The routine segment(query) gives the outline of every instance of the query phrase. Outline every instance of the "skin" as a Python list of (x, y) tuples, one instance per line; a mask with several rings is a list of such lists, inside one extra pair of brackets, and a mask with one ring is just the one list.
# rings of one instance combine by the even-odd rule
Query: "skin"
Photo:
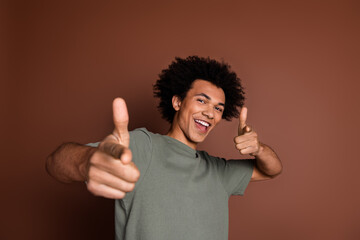
[(131, 192), (134, 188), (136, 183), (140, 176), (140, 173), (136, 166), (132, 161), (132, 154), (129, 148), (130, 136), (129, 138), (128, 126), (129, 118), (125, 100), (118, 98), (113, 101), (113, 119), (115, 127), (112, 134), (106, 137), (100, 144), (99, 149), (102, 151), (97, 151), (90, 159), (90, 164), (88, 168), (88, 180), (87, 189), (95, 195), (110, 198), (121, 198), (125, 197), (126, 192)]
[(234, 138), (235, 148), (243, 155), (248, 154), (255, 157), (255, 165), (251, 179), (251, 181), (256, 181), (272, 179), (278, 175), (282, 172), (282, 165), (280, 160), (274, 151), (268, 146), (264, 144), (259, 141), (257, 133), (249, 126), (246, 123), (248, 109), (244, 106), (240, 111), (239, 120), (238, 135)]
[[(198, 143), (202, 142), (212, 130), (221, 120), (225, 102), (225, 95), (222, 89), (217, 87), (208, 81), (200, 80), (194, 80), (192, 87), (188, 92), (182, 102), (179, 97), (173, 96), (172, 102), (176, 113), (170, 130), (167, 135), (174, 138), (195, 149), (196, 149)], [(205, 128), (205, 132), (194, 120), (201, 120), (206, 122), (211, 125)]]
[[(46, 164), (46, 169), (50, 175), (62, 182), (86, 181), (88, 190), (95, 195), (115, 199), (121, 199), (125, 197), (126, 193), (132, 191), (140, 176), (140, 172), (132, 161), (132, 156), (129, 146), (129, 134), (128, 127), (129, 117), (125, 101), (119, 97), (113, 100), (113, 118), (115, 129), (100, 144), (98, 148), (94, 148), (72, 143), (64, 144), (48, 157)], [(194, 81), (192, 87), (183, 100), (176, 96), (172, 97), (172, 103), (176, 113), (170, 130), (167, 135), (180, 141), (192, 148), (196, 149), (198, 143), (202, 142), (217, 124), (221, 121), (225, 103), (225, 95), (222, 89), (207, 81), (198, 79)], [(264, 144), (259, 142), (257, 134), (246, 124), (247, 114), (247, 108), (243, 107), (240, 112), (238, 133), (234, 140), (235, 146), (241, 154), (249, 154), (255, 157), (256, 162), (251, 179), (253, 181), (270, 179), (278, 175), (282, 170), (281, 162), (273, 150)], [(204, 127), (198, 121), (209, 124), (208, 128)]]
[[(192, 87), (188, 92), (186, 96), (182, 101), (179, 97), (174, 96), (172, 100), (173, 106), (176, 112), (171, 129), (167, 135), (174, 138), (195, 149), (198, 143), (204, 141), (207, 136), (221, 120), (225, 103), (225, 95), (222, 89), (207, 81), (198, 79), (194, 81)], [(235, 146), (241, 155), (248, 154), (255, 157), (256, 161), (252, 176), (251, 181), (267, 180), (272, 178), (279, 174), (282, 170), (282, 166), (280, 160), (272, 149), (259, 141), (257, 133), (251, 129), (251, 127), (246, 124), (248, 108), (244, 107), (240, 110), (238, 133), (234, 140)], [(205, 132), (200, 130), (197, 126), (195, 120), (202, 120), (209, 123), (210, 125)]]
[(140, 176), (140, 172), (132, 161), (132, 155), (129, 148), (128, 115), (126, 104), (124, 100), (120, 98), (116, 98), (113, 102), (113, 119), (115, 127), (112, 134), (108, 135), (100, 144), (98, 148), (95, 148), (72, 143), (66, 143), (62, 145), (47, 158), (46, 165), (46, 169), (51, 176), (60, 181), (67, 183), (75, 181), (86, 181), (88, 190), (94, 195), (114, 199), (120, 199), (124, 198), (126, 193), (133, 190), (137, 181)]

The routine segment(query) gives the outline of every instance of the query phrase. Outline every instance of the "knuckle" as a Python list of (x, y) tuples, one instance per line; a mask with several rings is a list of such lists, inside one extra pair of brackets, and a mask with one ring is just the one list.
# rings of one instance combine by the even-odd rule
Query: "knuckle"
[(101, 172), (99, 172), (99, 169), (95, 168), (97, 167), (91, 166), (89, 168), (88, 175), (88, 179), (91, 180), (97, 180), (101, 179)]
[(135, 168), (133, 173), (132, 176), (132, 177), (135, 182), (139, 180), (140, 176), (140, 171), (136, 168)]
[(240, 150), (243, 148), (243, 144), (240, 144), (240, 143), (236, 145), (236, 147), (239, 151)]
[(107, 191), (102, 194), (96, 196), (100, 196), (113, 199), (123, 199), (126, 195), (126, 193), (122, 191), (112, 192), (114, 191)]
[(130, 159), (132, 159), (132, 152), (129, 148), (125, 148), (127, 149), (127, 153), (128, 153)]
[(95, 170), (93, 166), (90, 166), (88, 172), (88, 179), (90, 180), (94, 178), (95, 173), (94, 172)]
[(96, 151), (92, 156), (90, 159), (90, 166), (93, 165), (95, 166), (104, 164), (107, 160), (107, 158), (108, 158), (106, 154), (103, 153), (105, 152), (100, 151)]
[(123, 199), (126, 195), (126, 193), (121, 191), (119, 193), (118, 191), (116, 198), (121, 199)]
[(240, 143), (242, 141), (243, 137), (243, 135), (235, 137), (234, 141), (236, 142), (234, 143)]
[(130, 184), (130, 191), (133, 191), (135, 188), (135, 183), (131, 183), (133, 184)]
[(95, 153), (91, 156), (90, 160), (90, 164), (96, 164), (94, 163), (98, 162), (100, 152), (99, 151), (95, 151)]
[(98, 194), (98, 192), (92, 181), (89, 181), (87, 185), (87, 190), (92, 193), (92, 194), (97, 196)]
[(116, 175), (121, 178), (123, 178), (127, 176), (128, 174), (128, 169), (126, 165), (123, 165), (119, 160), (119, 165), (116, 171)]
[(126, 148), (123, 152), (119, 158), (124, 161), (127, 162), (131, 162), (132, 158), (132, 154), (130, 150)]
[(134, 190), (135, 186), (135, 184), (133, 183), (129, 183), (125, 186), (127, 187), (123, 190), (126, 192), (130, 192)]
[(121, 145), (109, 142), (108, 142), (103, 145), (103, 151), (111, 156), (115, 158), (120, 158), (120, 157), (122, 154), (124, 149)]

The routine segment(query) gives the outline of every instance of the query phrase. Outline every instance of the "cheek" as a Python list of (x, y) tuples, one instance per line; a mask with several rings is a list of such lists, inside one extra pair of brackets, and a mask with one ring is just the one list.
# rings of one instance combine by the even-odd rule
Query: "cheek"
[(216, 117), (215, 121), (215, 125), (217, 125), (222, 119), (222, 114), (218, 114)]

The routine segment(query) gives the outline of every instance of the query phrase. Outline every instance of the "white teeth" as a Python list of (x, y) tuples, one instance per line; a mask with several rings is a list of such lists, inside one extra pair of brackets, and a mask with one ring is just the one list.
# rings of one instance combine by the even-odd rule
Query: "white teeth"
[(207, 127), (209, 127), (210, 124), (201, 120), (195, 120), (195, 122), (199, 123), (204, 126)]

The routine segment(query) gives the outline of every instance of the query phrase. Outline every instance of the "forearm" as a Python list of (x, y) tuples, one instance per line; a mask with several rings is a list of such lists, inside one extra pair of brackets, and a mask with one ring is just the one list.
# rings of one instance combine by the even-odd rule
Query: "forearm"
[(49, 174), (50, 175), (59, 181), (66, 183), (77, 181), (87, 181), (87, 172), (89, 160), (94, 153), (98, 148), (89, 147), (75, 143), (64, 143), (58, 148), (47, 158), (46, 163), (46, 169)]
[(266, 175), (270, 177), (274, 177), (282, 172), (282, 164), (279, 158), (275, 152), (268, 146), (264, 144), (260, 143), (260, 148), (258, 153), (254, 154), (256, 161), (256, 165), (259, 170), (260, 171), (265, 175)]

